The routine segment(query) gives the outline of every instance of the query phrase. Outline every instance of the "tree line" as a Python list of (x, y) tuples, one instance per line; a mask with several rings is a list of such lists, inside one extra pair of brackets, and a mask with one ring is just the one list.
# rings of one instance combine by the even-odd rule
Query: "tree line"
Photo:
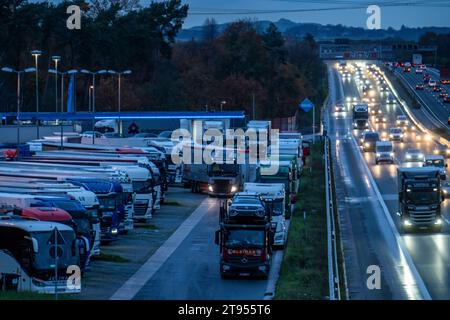
[[(298, 110), (298, 103), (306, 97), (319, 104), (323, 101), (325, 94), (325, 68), (318, 55), (318, 45), (310, 34), (301, 39), (285, 38), (273, 23), (265, 30), (257, 30), (249, 20), (242, 20), (232, 23), (219, 36), (215, 19), (207, 19), (203, 27), (203, 39), (180, 42), (176, 42), (176, 35), (181, 29), (189, 8), (178, 0), (154, 2), (142, 7), (137, 0), (104, 0), (65, 2), (54, 4), (50, 2), (27, 2), (23, 0), (0, 0), (0, 67), (8, 66), (18, 69), (34, 67), (34, 60), (30, 52), (36, 48), (44, 52), (39, 58), (39, 77), (40, 111), (55, 111), (55, 76), (46, 70), (54, 67), (51, 55), (62, 56), (58, 66), (61, 71), (84, 68), (93, 71), (104, 69), (120, 70), (131, 69), (133, 74), (122, 77), (122, 110), (144, 111), (161, 110), (234, 110), (244, 110), (251, 116), (254, 109), (256, 118), (267, 118), (291, 116)], [(99, 75), (96, 79), (96, 111), (117, 111), (117, 77), (112, 75)], [(12, 74), (0, 73), (0, 111), (16, 111), (15, 85), (16, 81)], [(92, 80), (90, 76), (77, 73), (75, 87), (75, 105), (77, 111), (87, 111), (89, 103), (89, 86)], [(22, 111), (35, 111), (35, 74), (26, 74), (23, 80)], [(66, 7), (72, 4), (78, 4), (83, 12), (80, 30), (67, 30), (66, 25)], [(66, 79), (65, 96), (67, 92)]]

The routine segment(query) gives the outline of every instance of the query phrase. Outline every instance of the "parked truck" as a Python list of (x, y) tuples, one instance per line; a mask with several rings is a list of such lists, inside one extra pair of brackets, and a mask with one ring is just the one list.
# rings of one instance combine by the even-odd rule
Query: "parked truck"
[(285, 188), (284, 184), (278, 183), (244, 183), (244, 192), (251, 192), (259, 194), (263, 201), (269, 201), (269, 204), (272, 205), (272, 228), (274, 232), (274, 241), (273, 245), (277, 248), (282, 248), (285, 246), (287, 238), (287, 231), (285, 218), (286, 210), (285, 201), (286, 203), (285, 192)]
[(353, 113), (353, 128), (362, 130), (370, 128), (369, 127), (369, 110), (368, 105), (369, 104), (365, 103), (354, 104), (352, 109)]
[(400, 213), (402, 230), (406, 232), (414, 228), (424, 228), (433, 229), (439, 232), (443, 230), (443, 218), (441, 212), (441, 203), (443, 200), (441, 194), (441, 185), (440, 172), (439, 168), (431, 167), (423, 167), (411, 168), (401, 167), (397, 169), (398, 185), (399, 213)]
[(231, 200), (223, 201), (220, 208), (219, 221), (219, 229), (215, 234), (215, 242), (220, 248), (220, 273), (222, 278), (234, 275), (237, 276), (248, 276), (255, 275), (267, 278), (270, 271), (272, 255), (272, 247), (274, 235), (271, 222), (272, 218), (272, 211), (268, 203), (263, 201), (258, 194), (245, 192), (235, 194)]

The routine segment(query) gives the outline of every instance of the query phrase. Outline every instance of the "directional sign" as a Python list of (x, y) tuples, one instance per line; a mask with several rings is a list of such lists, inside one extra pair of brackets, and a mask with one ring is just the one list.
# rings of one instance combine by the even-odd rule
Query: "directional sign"
[(300, 103), (299, 107), (305, 112), (309, 112), (314, 106), (314, 105), (310, 100), (306, 98), (307, 99), (305, 99)]

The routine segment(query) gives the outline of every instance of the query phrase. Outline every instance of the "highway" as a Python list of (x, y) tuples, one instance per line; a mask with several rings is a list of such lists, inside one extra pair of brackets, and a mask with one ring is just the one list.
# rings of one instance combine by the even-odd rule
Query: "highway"
[[(417, 94), (419, 98), (419, 102), (424, 104), (430, 109), (432, 113), (440, 122), (442, 127), (446, 127), (448, 130), (447, 120), (450, 116), (450, 104), (443, 102), (439, 97), (437, 92), (433, 92), (429, 86), (425, 86), (423, 90), (415, 90), (416, 84), (423, 84), (423, 74), (416, 74), (414, 68), (408, 73), (403, 72), (402, 68), (397, 68), (395, 71), (396, 75), (410, 87)], [(429, 73), (434, 80), (439, 84), (439, 72), (435, 69), (429, 69), (423, 73)], [(450, 89), (448, 85), (442, 87), (449, 93)]]
[[(330, 124), (331, 128), (330, 133), (336, 136), (336, 162), (339, 168), (335, 182), (348, 193), (344, 199), (345, 205), (338, 204), (348, 216), (341, 217), (344, 251), (356, 250), (355, 259), (346, 259), (346, 264), (351, 264), (348, 268), (349, 289), (355, 288), (361, 290), (354, 293), (353, 297), (360, 298), (368, 297), (366, 288), (357, 288), (352, 281), (352, 269), (365, 269), (372, 253), (374, 257), (386, 255), (385, 259), (392, 262), (394, 266), (389, 264), (383, 265), (382, 270), (392, 277), (392, 284), (387, 280), (389, 288), (383, 295), (403, 298), (402, 286), (392, 285), (403, 280), (395, 272), (395, 264), (402, 260), (395, 261), (396, 256), (391, 247), (379, 248), (372, 246), (379, 244), (382, 239), (380, 232), (370, 219), (383, 214), (383, 210), (377, 210), (373, 213), (372, 207), (376, 206), (377, 200), (358, 195), (372, 188), (358, 161), (358, 157), (353, 158), (348, 155), (356, 152), (356, 145), (348, 142), (350, 134), (358, 140), (360, 132), (351, 131), (351, 105), (347, 104), (348, 112), (344, 114), (332, 114)], [(407, 250), (432, 299), (450, 299), (450, 261), (448, 253), (450, 249), (449, 224), (450, 217), (449, 200), (445, 200), (442, 205), (445, 221), (444, 233), (434, 233), (422, 232), (401, 234), (402, 242)], [(374, 153), (362, 153), (363, 157), (368, 167), (390, 216), (394, 224), (390, 226), (400, 232), (397, 199), (397, 179), (396, 170), (397, 164), (402, 162), (406, 149), (416, 147), (426, 154), (432, 152), (435, 142), (417, 142), (410, 133), (404, 143), (394, 143), (396, 165), (386, 164), (375, 165)], [(374, 80), (370, 80), (375, 90), (375, 98), (380, 104), (388, 123), (381, 125), (371, 123), (374, 130), (382, 131), (395, 126), (396, 116), (404, 113), (399, 104), (391, 105), (386, 104), (386, 93), (380, 93)], [(354, 97), (361, 98), (361, 93), (355, 81), (354, 73), (350, 80), (343, 80), (339, 78), (336, 84), (337, 91), (342, 84), (342, 95), (336, 99), (344, 102), (346, 97)], [(351, 228), (355, 239), (354, 243), (344, 238), (352, 232), (346, 232), (346, 228)], [(346, 242), (350, 244), (350, 249), (345, 247)], [(335, 74), (337, 70), (332, 67)]]

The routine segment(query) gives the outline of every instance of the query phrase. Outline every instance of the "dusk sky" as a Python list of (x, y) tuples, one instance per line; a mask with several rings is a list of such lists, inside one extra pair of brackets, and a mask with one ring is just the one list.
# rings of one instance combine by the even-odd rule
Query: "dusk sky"
[[(445, 26), (450, 27), (450, 0), (436, 0), (424, 1), (420, 0), (398, 1), (387, 0), (377, 1), (353, 0), (313, 0), (309, 1), (295, 0), (182, 0), (190, 5), (190, 14), (185, 23), (185, 28), (202, 24), (207, 17), (214, 17), (220, 23), (248, 17), (263, 20), (278, 21), (281, 17), (297, 22), (309, 22), (325, 24), (340, 24), (359, 27), (366, 27), (366, 7), (370, 4), (377, 4), (381, 6), (381, 20), (382, 28), (392, 27), (398, 29), (402, 24), (410, 27), (425, 26)], [(409, 2), (410, 6), (382, 6), (391, 3), (398, 5)], [(304, 10), (307, 9), (317, 9), (321, 11), (297, 12), (291, 10)], [(330, 8), (349, 8), (349, 6), (356, 9), (323, 10)], [(290, 12), (281, 12), (257, 13), (257, 11), (292, 11)], [(144, 4), (150, 2), (143, 0)], [(241, 11), (244, 14), (236, 14)]]

